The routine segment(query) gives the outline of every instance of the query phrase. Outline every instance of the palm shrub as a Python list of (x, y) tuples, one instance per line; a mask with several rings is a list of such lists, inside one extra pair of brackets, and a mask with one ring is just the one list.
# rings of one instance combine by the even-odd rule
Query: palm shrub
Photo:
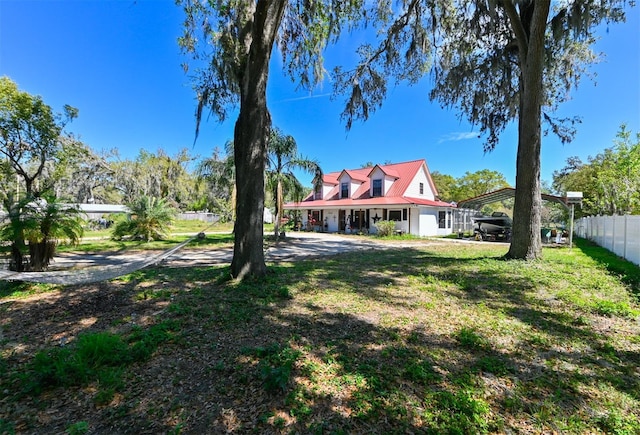
[(56, 249), (59, 243), (65, 241), (75, 244), (79, 242), (83, 234), (83, 221), (80, 210), (76, 207), (62, 203), (56, 198), (52, 196), (35, 197), (28, 196), (19, 201), (12, 203), (8, 200), (4, 202), (8, 212), (0, 229), (0, 239), (11, 242), (11, 254), (10, 269), (16, 271), (42, 271), (46, 269), (55, 255)]
[(112, 235), (113, 240), (120, 240), (125, 236), (130, 236), (134, 239), (138, 239), (147, 241), (158, 240), (165, 238), (171, 225), (175, 219), (176, 213), (175, 209), (167, 203), (166, 199), (159, 199), (155, 197), (143, 196), (128, 205), (131, 213), (129, 218), (116, 223)]
[(301, 201), (304, 194), (304, 188), (294, 174), (294, 170), (301, 170), (314, 175), (314, 190), (321, 189), (323, 173), (318, 162), (304, 157), (298, 154), (296, 141), (292, 136), (283, 134), (279, 129), (273, 128), (270, 133), (268, 144), (268, 154), (266, 178), (266, 187), (272, 192), (275, 208), (275, 221), (274, 230), (276, 241), (280, 234), (280, 227), (283, 217), (285, 196), (289, 196), (297, 202)]

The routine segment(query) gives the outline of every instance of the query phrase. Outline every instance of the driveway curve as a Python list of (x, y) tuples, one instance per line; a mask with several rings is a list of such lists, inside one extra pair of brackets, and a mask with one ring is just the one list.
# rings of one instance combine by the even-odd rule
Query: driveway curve
[[(158, 254), (147, 252), (123, 253), (63, 253), (56, 257), (47, 272), (16, 273), (0, 269), (0, 279), (61, 284), (65, 285), (95, 282), (111, 279), (148, 266), (161, 263), (171, 267), (203, 266), (217, 264), (229, 264), (233, 256), (233, 248), (196, 249), (185, 247), (179, 247)], [(286, 238), (276, 243), (271, 243), (265, 251), (265, 261), (270, 262), (292, 261), (367, 249), (383, 249), (389, 245), (378, 243), (370, 238), (322, 233), (291, 232), (287, 234)]]

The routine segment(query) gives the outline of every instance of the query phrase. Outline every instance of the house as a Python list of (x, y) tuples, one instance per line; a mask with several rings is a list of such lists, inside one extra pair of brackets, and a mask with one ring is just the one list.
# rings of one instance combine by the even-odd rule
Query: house
[(372, 168), (349, 169), (325, 174), (322, 181), (322, 186), (299, 203), (286, 203), (283, 209), (301, 212), (303, 228), (318, 231), (354, 233), (361, 232), (376, 233), (376, 222), (383, 220), (395, 221), (396, 231), (421, 236), (446, 235), (452, 233), (452, 211), (456, 205), (437, 200), (437, 192), (425, 160), (421, 159), (402, 163), (377, 165)]

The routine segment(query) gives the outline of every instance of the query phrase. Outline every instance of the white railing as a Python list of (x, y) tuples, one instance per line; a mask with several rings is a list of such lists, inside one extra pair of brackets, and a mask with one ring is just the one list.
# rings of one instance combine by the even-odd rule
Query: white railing
[(588, 239), (635, 264), (640, 265), (640, 215), (626, 215), (624, 216), (604, 216), (586, 217), (576, 220), (574, 224), (574, 233), (580, 237)]

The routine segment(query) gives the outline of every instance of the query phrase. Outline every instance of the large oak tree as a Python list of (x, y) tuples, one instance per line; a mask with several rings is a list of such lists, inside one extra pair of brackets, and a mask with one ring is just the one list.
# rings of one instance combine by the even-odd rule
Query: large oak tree
[[(540, 221), (540, 159), (543, 121), (564, 142), (572, 140), (576, 119), (555, 119), (552, 115), (559, 104), (567, 99), (571, 89), (575, 88), (589, 65), (599, 58), (591, 51), (597, 27), (604, 22), (624, 21), (625, 0), (566, 0), (553, 2), (553, 8), (550, 0), (404, 0), (397, 6), (401, 13), (384, 28), (377, 43), (363, 46), (360, 50), (360, 58), (353, 70), (335, 69), (336, 91), (352, 89), (344, 115), (348, 126), (356, 119), (366, 119), (371, 111), (381, 105), (386, 93), (387, 80), (392, 77), (414, 80), (426, 71), (413, 71), (413, 75), (398, 68), (394, 54), (401, 50), (407, 57), (432, 52), (433, 66), (429, 70), (434, 83), (429, 97), (445, 106), (456, 108), (462, 117), (478, 127), (486, 137), (485, 150), (490, 151), (498, 144), (500, 135), (510, 122), (517, 121), (518, 139), (513, 237), (507, 258), (534, 259), (541, 255)], [(400, 30), (408, 28), (411, 38), (398, 38)]]
[(231, 275), (240, 279), (250, 276), (263, 276), (266, 271), (263, 248), (264, 175), (267, 158), (267, 143), (271, 125), (271, 120), (267, 105), (266, 91), (272, 52), (276, 44), (282, 57), (285, 70), (303, 88), (312, 89), (324, 76), (322, 53), (327, 43), (335, 41), (342, 30), (354, 23), (362, 22), (369, 11), (372, 16), (379, 16), (376, 4), (358, 0), (346, 2), (338, 0), (310, 1), (298, 0), (216, 1), (178, 0), (185, 12), (184, 34), (178, 41), (183, 50), (192, 57), (189, 67), (195, 70), (193, 77), (198, 99), (197, 126), (206, 107), (220, 120), (227, 119), (230, 109), (239, 106), (239, 114), (235, 124), (233, 143), (237, 191), (234, 254), (231, 266)]

